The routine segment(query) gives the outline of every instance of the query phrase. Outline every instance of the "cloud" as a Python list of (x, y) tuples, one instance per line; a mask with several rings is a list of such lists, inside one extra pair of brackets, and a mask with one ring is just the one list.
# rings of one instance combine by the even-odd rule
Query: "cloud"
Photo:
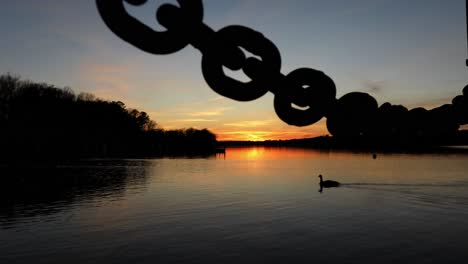
[(217, 135), (219, 140), (240, 140), (259, 141), (268, 139), (272, 138), (270, 137), (276, 132), (268, 131), (250, 131), (246, 130), (248, 131), (232, 131), (220, 133), (217, 133)]
[(206, 122), (215, 122), (218, 120), (202, 119), (178, 119), (176, 120), (168, 121), (166, 122), (173, 123), (189, 123)]
[(387, 81), (379, 80), (365, 80), (363, 83), (364, 86), (366, 91), (374, 94), (383, 92), (387, 86), (388, 84), (388, 82)]
[(427, 109), (431, 109), (446, 104), (450, 104), (452, 101), (453, 97), (442, 97), (444, 98), (431, 99), (414, 103), (407, 104), (410, 109), (413, 108), (422, 107)]
[(226, 110), (231, 109), (226, 107), (225, 107), (221, 107), (219, 108), (215, 108), (210, 110), (193, 112), (191, 111), (185, 114), (189, 115), (187, 116), (200, 117), (215, 116), (219, 116), (223, 115)]
[(207, 100), (205, 101), (207, 102), (218, 102), (226, 99), (224, 98), (226, 97), (218, 96)]
[(271, 124), (274, 120), (272, 119), (270, 120), (263, 120), (245, 121), (241, 121), (232, 123), (228, 123), (224, 124), (224, 126), (239, 127), (254, 127), (265, 126)]
[(96, 86), (92, 88), (92, 92), (98, 96), (102, 96), (107, 99), (109, 97), (114, 98), (118, 97), (125, 98), (127, 93), (129, 93), (132, 88), (128, 80), (130, 73), (134, 70), (131, 66), (124, 64), (101, 64), (87, 63), (81, 65), (80, 74), (82, 77), (90, 81)]
[[(110, 64), (100, 63), (96, 63), (94, 64), (88, 64), (82, 65), (84, 71), (92, 76), (104, 77), (102, 76), (105, 75), (112, 75), (115, 77), (122, 74), (126, 74), (134, 70), (131, 66), (124, 64)], [(109, 76), (104, 76), (107, 77)]]

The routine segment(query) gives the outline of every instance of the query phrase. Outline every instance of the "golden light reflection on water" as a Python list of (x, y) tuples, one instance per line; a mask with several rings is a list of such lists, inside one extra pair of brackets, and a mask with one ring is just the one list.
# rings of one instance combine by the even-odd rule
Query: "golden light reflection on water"
[(371, 157), (371, 154), (367, 153), (336, 152), (331, 151), (297, 148), (273, 147), (265, 147), (259, 146), (257, 147), (240, 147), (228, 148), (226, 152), (226, 158), (232, 160), (262, 160), (307, 159), (315, 159), (332, 158), (343, 159), (356, 158), (356, 156), (361, 156), (365, 158)]
[(337, 180), (343, 183), (415, 184), (424, 183), (435, 184), (452, 180), (463, 176), (458, 172), (453, 174), (448, 163), (453, 164), (455, 170), (466, 166), (466, 155), (442, 155), (426, 154), (428, 155), (378, 153), (375, 160), (372, 153), (368, 152), (324, 151), (310, 149), (292, 148), (258, 147), (227, 148), (225, 158), (229, 165), (237, 164), (234, 170), (249, 179), (256, 178), (263, 178), (294, 179), (305, 178), (313, 182), (320, 173), (327, 179)]

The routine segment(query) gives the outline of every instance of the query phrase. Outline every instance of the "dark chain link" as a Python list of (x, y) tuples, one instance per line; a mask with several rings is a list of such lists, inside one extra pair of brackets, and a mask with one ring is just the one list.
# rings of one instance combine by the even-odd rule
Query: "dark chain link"
[[(207, 83), (216, 93), (237, 101), (254, 101), (269, 92), (275, 94), (274, 107), (279, 118), (288, 124), (296, 126), (308, 126), (320, 121), (323, 117), (327, 117), (327, 126), (330, 133), (337, 136), (341, 134), (356, 136), (375, 133), (380, 130), (405, 130), (404, 126), (412, 126), (421, 120), (442, 119), (455, 111), (459, 115), (453, 124), (457, 125), (467, 123), (468, 103), (465, 95), (453, 101), (453, 105), (440, 107), (431, 111), (414, 109), (410, 111), (404, 107), (385, 104), (379, 108), (376, 100), (370, 95), (363, 93), (350, 93), (337, 100), (335, 83), (323, 72), (303, 67), (284, 76), (281, 72), (281, 56), (276, 46), (262, 34), (252, 29), (242, 26), (229, 26), (217, 31), (203, 23), (203, 5), (201, 0), (178, 0), (179, 6), (164, 4), (157, 11), (157, 21), (168, 30), (161, 32), (155, 31), (131, 16), (125, 11), (124, 2), (134, 5), (142, 5), (148, 0), (96, 0), (98, 9), (107, 26), (119, 37), (142, 50), (154, 54), (168, 54), (176, 52), (190, 44), (202, 53), (202, 72)], [(223, 70), (223, 66), (235, 71), (241, 70), (252, 80), (248, 82), (241, 82), (226, 75)], [(405, 117), (394, 124), (388, 121), (396, 118), (401, 115)], [(246, 50), (261, 59), (246, 56), (242, 49)], [(381, 117), (387, 115), (389, 119), (384, 121)]]

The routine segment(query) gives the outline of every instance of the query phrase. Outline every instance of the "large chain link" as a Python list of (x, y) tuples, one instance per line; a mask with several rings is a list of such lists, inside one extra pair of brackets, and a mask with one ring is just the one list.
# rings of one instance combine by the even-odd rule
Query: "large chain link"
[[(166, 27), (170, 26), (170, 30), (162, 32), (155, 31), (127, 13), (124, 4), (124, 0), (97, 0), (96, 3), (101, 16), (108, 27), (119, 37), (142, 50), (154, 54), (170, 54), (178, 51), (186, 47), (190, 42), (185, 32), (185, 27), (179, 23), (171, 23), (174, 19), (169, 19), (173, 13), (177, 12), (184, 21), (189, 21), (195, 24), (201, 23), (203, 19), (203, 6), (201, 0), (178, 0), (180, 8), (167, 4), (160, 7), (157, 14), (158, 20)], [(147, 2), (147, 0), (125, 0), (125, 2), (134, 5), (141, 5)]]
[[(157, 21), (168, 30), (160, 32), (152, 29), (131, 16), (125, 11), (124, 2), (134, 5), (142, 5), (148, 0), (96, 0), (98, 9), (107, 26), (119, 37), (142, 50), (154, 54), (168, 54), (176, 52), (190, 44), (202, 53), (202, 72), (207, 83), (218, 94), (237, 101), (254, 101), (269, 92), (275, 94), (274, 107), (278, 117), (289, 125), (300, 126), (308, 126), (320, 121), (323, 117), (327, 117), (327, 125), (329, 132), (336, 136), (343, 135), (359, 136), (359, 135), (376, 133), (381, 130), (404, 130), (403, 126), (415, 126), (422, 120), (430, 120), (453, 112), (462, 113), (453, 124), (458, 125), (468, 121), (465, 117), (468, 107), (466, 94), (454, 100), (453, 105), (441, 107), (431, 111), (414, 109), (410, 111), (404, 107), (385, 104), (379, 108), (376, 99), (365, 93), (350, 93), (337, 100), (335, 83), (323, 72), (307, 68), (298, 69), (286, 75), (281, 74), (281, 55), (276, 46), (262, 34), (252, 29), (242, 26), (229, 26), (217, 31), (203, 23), (203, 5), (201, 0), (178, 0), (179, 6), (164, 4), (157, 11)], [(226, 67), (234, 71), (241, 70), (252, 80), (244, 83), (226, 75), (222, 67)], [(389, 121), (400, 116), (404, 116), (396, 125)], [(242, 49), (253, 54), (257, 57), (247, 57)], [(382, 116), (388, 116), (388, 120), (383, 120)]]

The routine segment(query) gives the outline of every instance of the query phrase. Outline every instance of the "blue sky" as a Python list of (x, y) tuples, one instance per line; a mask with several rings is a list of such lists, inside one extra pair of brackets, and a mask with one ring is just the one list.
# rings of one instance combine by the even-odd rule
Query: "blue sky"
[[(423, 106), (429, 108), (450, 102), (467, 83), (465, 1), (461, 0), (295, 0), (205, 0), (205, 22), (217, 30), (231, 24), (245, 25), (261, 32), (276, 44), (282, 54), (283, 74), (301, 67), (310, 67), (323, 71), (335, 80), (339, 97), (351, 91), (369, 92), (382, 104), (386, 101), (411, 107)], [(145, 53), (120, 40), (105, 26), (98, 14), (93, 0), (3, 0), (0, 12), (0, 29), (2, 36), (0, 43), (0, 73), (10, 72), (31, 80), (72, 87), (77, 92), (91, 92), (105, 99), (125, 101), (128, 106), (147, 111), (156, 122), (165, 128), (194, 127), (211, 129), (223, 139), (245, 139), (288, 138), (327, 134), (324, 122), (304, 128), (289, 127), (277, 118), (273, 108), (273, 96), (269, 94), (254, 102), (240, 103), (219, 96), (206, 85), (200, 70), (201, 53), (190, 47), (173, 55), (157, 56)], [(156, 0), (139, 7), (127, 6), (128, 12), (156, 29), (161, 28), (154, 19), (155, 9), (163, 3), (177, 3), (173, 1)]]

